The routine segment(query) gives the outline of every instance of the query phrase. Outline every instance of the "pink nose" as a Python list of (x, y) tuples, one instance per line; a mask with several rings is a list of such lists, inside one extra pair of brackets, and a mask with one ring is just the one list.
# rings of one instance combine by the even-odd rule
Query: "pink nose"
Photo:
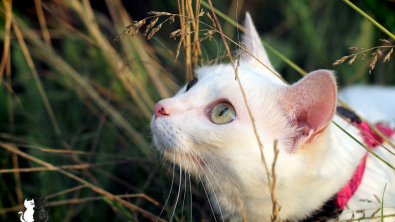
[(166, 113), (164, 106), (159, 102), (155, 105), (155, 119), (159, 117), (160, 116), (168, 116), (169, 114), (170, 113)]

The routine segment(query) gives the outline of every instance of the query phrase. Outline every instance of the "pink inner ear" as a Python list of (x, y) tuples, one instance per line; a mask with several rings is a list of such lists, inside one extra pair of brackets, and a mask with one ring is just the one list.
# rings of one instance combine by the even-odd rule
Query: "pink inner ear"
[(284, 108), (289, 115), (293, 125), (297, 125), (298, 129), (294, 138), (295, 144), (293, 145), (297, 146), (310, 143), (314, 140), (316, 136), (323, 132), (323, 131), (332, 119), (335, 112), (337, 95), (337, 88), (334, 76), (330, 70), (319, 70), (309, 74), (301, 80), (288, 88), (285, 93)]

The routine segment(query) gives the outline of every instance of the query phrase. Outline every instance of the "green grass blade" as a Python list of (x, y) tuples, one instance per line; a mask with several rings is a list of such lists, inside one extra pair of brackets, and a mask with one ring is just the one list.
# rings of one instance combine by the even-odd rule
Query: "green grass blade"
[(381, 222), (384, 222), (384, 216), (383, 212), (384, 204), (383, 205), (384, 201), (384, 196), (387, 184), (386, 182), (384, 189), (382, 197), (381, 206)]
[(355, 10), (360, 14), (370, 21), (377, 27), (382, 31), (395, 40), (395, 35), (393, 34), (388, 30), (363, 11), (355, 5), (348, 0), (343, 0), (344, 2)]
[[(298, 72), (304, 76), (308, 73), (302, 69), (282, 54), (276, 50), (266, 43), (262, 41), (263, 45), (272, 52), (276, 55), (280, 57), (282, 59), (289, 65), (293, 68)], [(349, 136), (364, 148), (369, 152), (394, 170), (395, 170), (395, 167), (394, 167), (376, 154), (365, 146), (364, 144), (350, 134), (344, 129), (339, 125), (336, 122), (332, 121), (333, 123)], [(214, 11), (220, 16), (227, 21), (236, 26), (239, 24), (235, 22), (235, 21), (224, 14), (219, 12), (215, 7)], [(203, 1), (202, 0), (202, 5), (203, 5), (208, 8), (209, 8), (209, 4)], [(239, 26), (240, 30), (244, 31), (244, 28)], [(340, 102), (344, 103), (344, 102), (339, 99)]]
[(364, 145), (364, 144), (354, 137), (339, 125), (334, 121), (331, 121), (345, 133), (349, 136), (355, 141), (368, 151), (370, 153), (374, 156), (380, 160), (388, 166), (394, 170), (395, 170), (395, 167), (394, 167), (390, 164), (375, 153), (370, 149)]

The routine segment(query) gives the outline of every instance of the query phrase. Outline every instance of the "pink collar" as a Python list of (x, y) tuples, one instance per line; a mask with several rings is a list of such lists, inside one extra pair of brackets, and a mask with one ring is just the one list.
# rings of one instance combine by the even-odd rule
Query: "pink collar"
[[(348, 182), (337, 194), (335, 198), (335, 201), (338, 208), (343, 209), (346, 205), (349, 200), (353, 195), (356, 191), (360, 184), (362, 180), (365, 168), (367, 156), (368, 156), (368, 152), (367, 152), (356, 169), (352, 178)], [(360, 123), (354, 122), (357, 126), (367, 134), (382, 144), (383, 140), (380, 136), (373, 132), (369, 126), (365, 121)], [(377, 124), (376, 127), (383, 133), (387, 136), (392, 136), (395, 132), (388, 127), (382, 124)], [(361, 133), (365, 143), (368, 147), (370, 149), (377, 147), (378, 145), (376, 142), (363, 133)]]

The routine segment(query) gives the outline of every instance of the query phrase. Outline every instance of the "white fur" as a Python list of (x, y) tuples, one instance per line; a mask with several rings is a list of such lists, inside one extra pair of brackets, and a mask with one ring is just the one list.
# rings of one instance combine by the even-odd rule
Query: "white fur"
[[(216, 65), (196, 70), (198, 81), (187, 93), (184, 86), (174, 97), (160, 101), (159, 105), (163, 106), (168, 115), (152, 119), (151, 126), (156, 146), (169, 160), (174, 161), (185, 170), (202, 179), (211, 195), (211, 202), (216, 208), (220, 220), (229, 217), (241, 222), (240, 206), (237, 199), (240, 198), (247, 217), (248, 221), (270, 221), (272, 206), (265, 169), (262, 163), (260, 151), (247, 109), (231, 65)], [(284, 93), (289, 87), (263, 66), (248, 58), (241, 61), (241, 65), (238, 69), (240, 80), (246, 93), (247, 101), (255, 121), (260, 140), (262, 141), (264, 154), (270, 169), (274, 156), (273, 148), (274, 140), (278, 140), (279, 155), (276, 165), (277, 183), (275, 191), (278, 201), (281, 206), (280, 215), (282, 220), (298, 221), (305, 218), (317, 210), (347, 183), (366, 151), (352, 139), (331, 123), (327, 123), (326, 129), (311, 142), (300, 147), (292, 148), (292, 140), (299, 127), (291, 124), (282, 104)], [(381, 196), (385, 183), (388, 182), (385, 202), (385, 206), (395, 206), (395, 172), (369, 154), (366, 173), (360, 188), (349, 204), (351, 210), (363, 209), (367, 204), (359, 201), (360, 197), (374, 200), (369, 206), (378, 207), (371, 193)], [(231, 102), (238, 116), (232, 122), (222, 125), (213, 124), (210, 120), (209, 111), (214, 105), (223, 100)], [(261, 46), (251, 20), (247, 14), (247, 25), (251, 29), (246, 34), (246, 41), (253, 39), (255, 41), (246, 43), (247, 47)], [(355, 137), (362, 141), (359, 132), (342, 119), (335, 116), (334, 120)], [(394, 157), (379, 147), (376, 152), (395, 165)], [(256, 55), (264, 55), (262, 59), (271, 67), (265, 51), (259, 51)], [(320, 99), (318, 95), (311, 99)], [(349, 216), (344, 212), (344, 217)]]
[(33, 209), (35, 205), (33, 199), (29, 201), (26, 199), (25, 198), (24, 205), (27, 211), (23, 212), (21, 211), (17, 213), (22, 215), (20, 217), (21, 222), (32, 222), (34, 221), (33, 214), (34, 216), (34, 211)]

